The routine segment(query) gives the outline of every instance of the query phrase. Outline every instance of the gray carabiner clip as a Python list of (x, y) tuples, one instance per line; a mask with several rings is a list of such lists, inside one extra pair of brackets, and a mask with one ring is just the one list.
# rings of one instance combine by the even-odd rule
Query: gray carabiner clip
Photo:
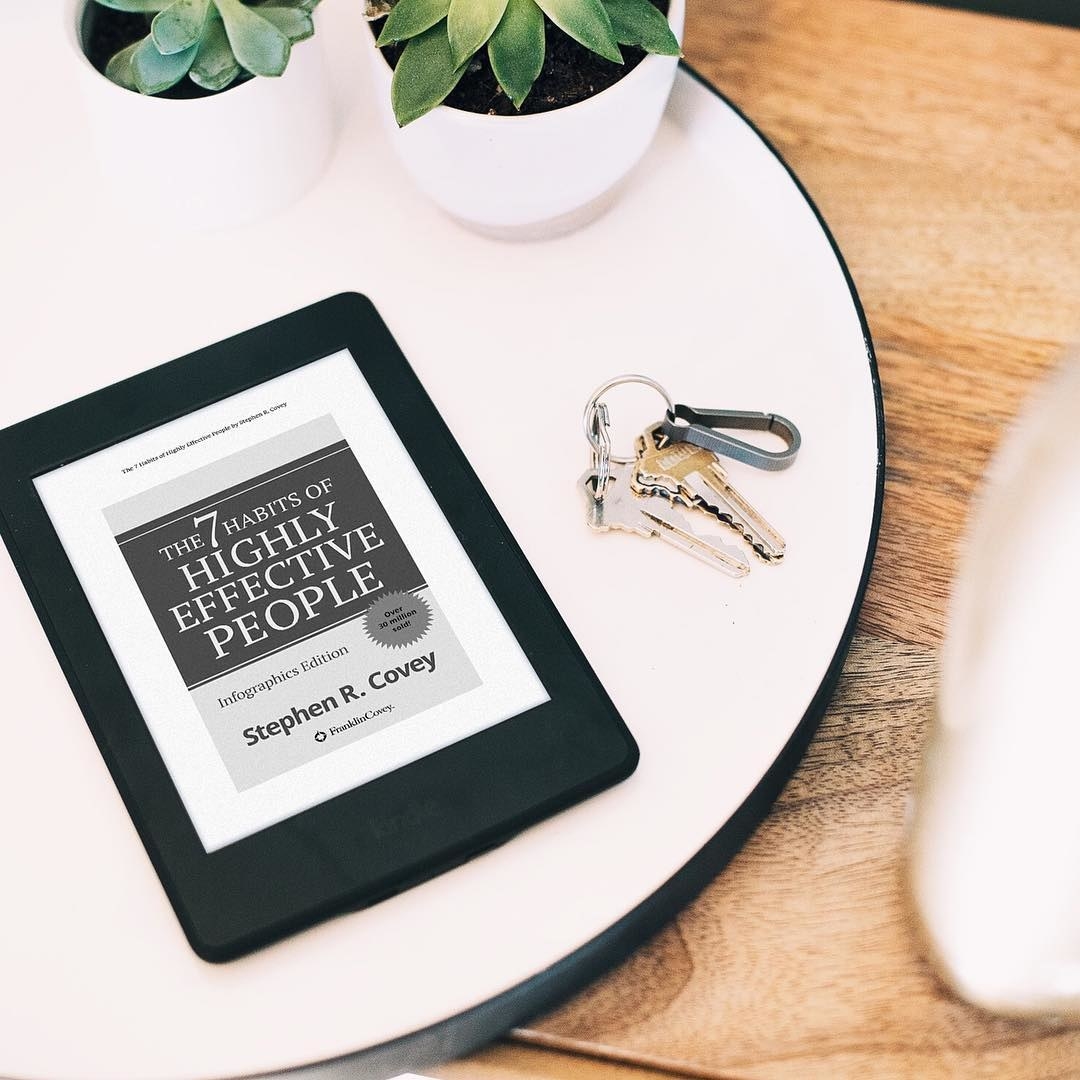
[[(673, 442), (686, 442), (762, 470), (777, 471), (790, 467), (797, 457), (801, 444), (801, 434), (793, 422), (776, 414), (745, 411), (696, 409), (677, 403), (666, 415), (663, 424), (663, 432)], [(782, 438), (787, 445), (783, 451), (769, 451), (724, 433), (719, 428), (770, 432)]]

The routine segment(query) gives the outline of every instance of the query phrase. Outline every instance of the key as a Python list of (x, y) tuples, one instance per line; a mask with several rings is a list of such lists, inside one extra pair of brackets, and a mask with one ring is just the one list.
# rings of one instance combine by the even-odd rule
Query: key
[(686, 443), (671, 443), (664, 437), (661, 423), (649, 428), (637, 441), (638, 456), (631, 487), (637, 492), (670, 498), (703, 509), (740, 534), (764, 561), (777, 562), (783, 558), (786, 545), (782, 536), (731, 484), (714, 453)]
[(633, 485), (635, 492), (668, 498), (707, 512), (739, 534), (764, 561), (777, 563), (783, 559), (786, 545), (782, 536), (733, 486), (711, 452), (700, 450), (688, 451), (681, 448), (690, 444), (673, 444), (662, 462), (646, 458), (644, 467), (637, 472)]
[(645, 537), (656, 536), (733, 577), (740, 578), (749, 573), (749, 563), (739, 549), (698, 534), (682, 512), (663, 496), (636, 495), (629, 486), (636, 465), (611, 463), (608, 483), (602, 499), (596, 497), (597, 472), (590, 469), (582, 478), (581, 484), (588, 499), (588, 526), (599, 531), (617, 530), (632, 532)]

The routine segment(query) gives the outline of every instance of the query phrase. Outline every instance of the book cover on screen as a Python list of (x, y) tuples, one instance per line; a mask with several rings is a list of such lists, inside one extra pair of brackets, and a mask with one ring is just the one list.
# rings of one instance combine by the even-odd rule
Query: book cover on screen
[(326, 415), (105, 509), (106, 520), (186, 687), (238, 791), (245, 790), (478, 687), (481, 681), (397, 529), (332, 417)]

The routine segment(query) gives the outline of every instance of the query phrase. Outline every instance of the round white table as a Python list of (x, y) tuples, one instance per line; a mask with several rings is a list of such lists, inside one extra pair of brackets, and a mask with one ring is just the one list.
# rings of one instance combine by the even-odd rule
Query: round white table
[[(657, 143), (606, 217), (559, 241), (514, 245), (478, 238), (443, 217), (409, 186), (376, 126), (363, 70), (358, 5), (326, 6), (320, 31), (331, 53), (343, 118), (336, 153), (318, 186), (289, 210), (244, 228), (203, 235), (169, 233), (167, 206), (155, 223), (132, 219), (97, 182), (79, 102), (62, 70), (30, 80), (54, 56), (55, 18), (25, 14), (0, 70), (8, 98), (29, 84), (7, 142), (17, 164), (1, 177), (6, 348), (0, 424), (7, 424), (330, 294), (353, 288), (372, 296), (638, 739), (642, 764), (630, 780), (425, 885), (224, 966), (206, 964), (191, 953), (10, 564), (0, 557), (0, 627), (6, 695), (0, 775), (0, 971), (0, 1075), (122, 1080), (221, 1077), (311, 1066), (303, 1075), (331, 1074), (342, 1055), (360, 1075), (386, 1076), (460, 1054), (580, 988), (655, 930), (722, 868), (764, 814), (802, 753), (838, 676), (869, 572), (881, 503), (884, 458), (881, 401), (870, 338), (855, 291), (825, 226), (784, 163), (737, 112), (684, 68)], [(798, 422), (805, 442), (795, 467), (771, 475), (732, 465), (733, 479), (788, 538), (789, 553), (781, 567), (758, 566), (738, 583), (660, 543), (588, 531), (576, 482), (588, 459), (579, 416), (591, 387), (628, 370), (646, 371), (691, 405), (776, 411)], [(616, 438), (625, 445), (655, 407), (646, 393), (614, 399)]]

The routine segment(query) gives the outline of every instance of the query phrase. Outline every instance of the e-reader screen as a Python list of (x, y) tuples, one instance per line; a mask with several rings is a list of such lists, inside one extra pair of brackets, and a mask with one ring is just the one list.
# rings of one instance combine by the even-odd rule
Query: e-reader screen
[(36, 477), (35, 486), (207, 853), (211, 852), (550, 700), (544, 687), (350, 353), (343, 350)]

